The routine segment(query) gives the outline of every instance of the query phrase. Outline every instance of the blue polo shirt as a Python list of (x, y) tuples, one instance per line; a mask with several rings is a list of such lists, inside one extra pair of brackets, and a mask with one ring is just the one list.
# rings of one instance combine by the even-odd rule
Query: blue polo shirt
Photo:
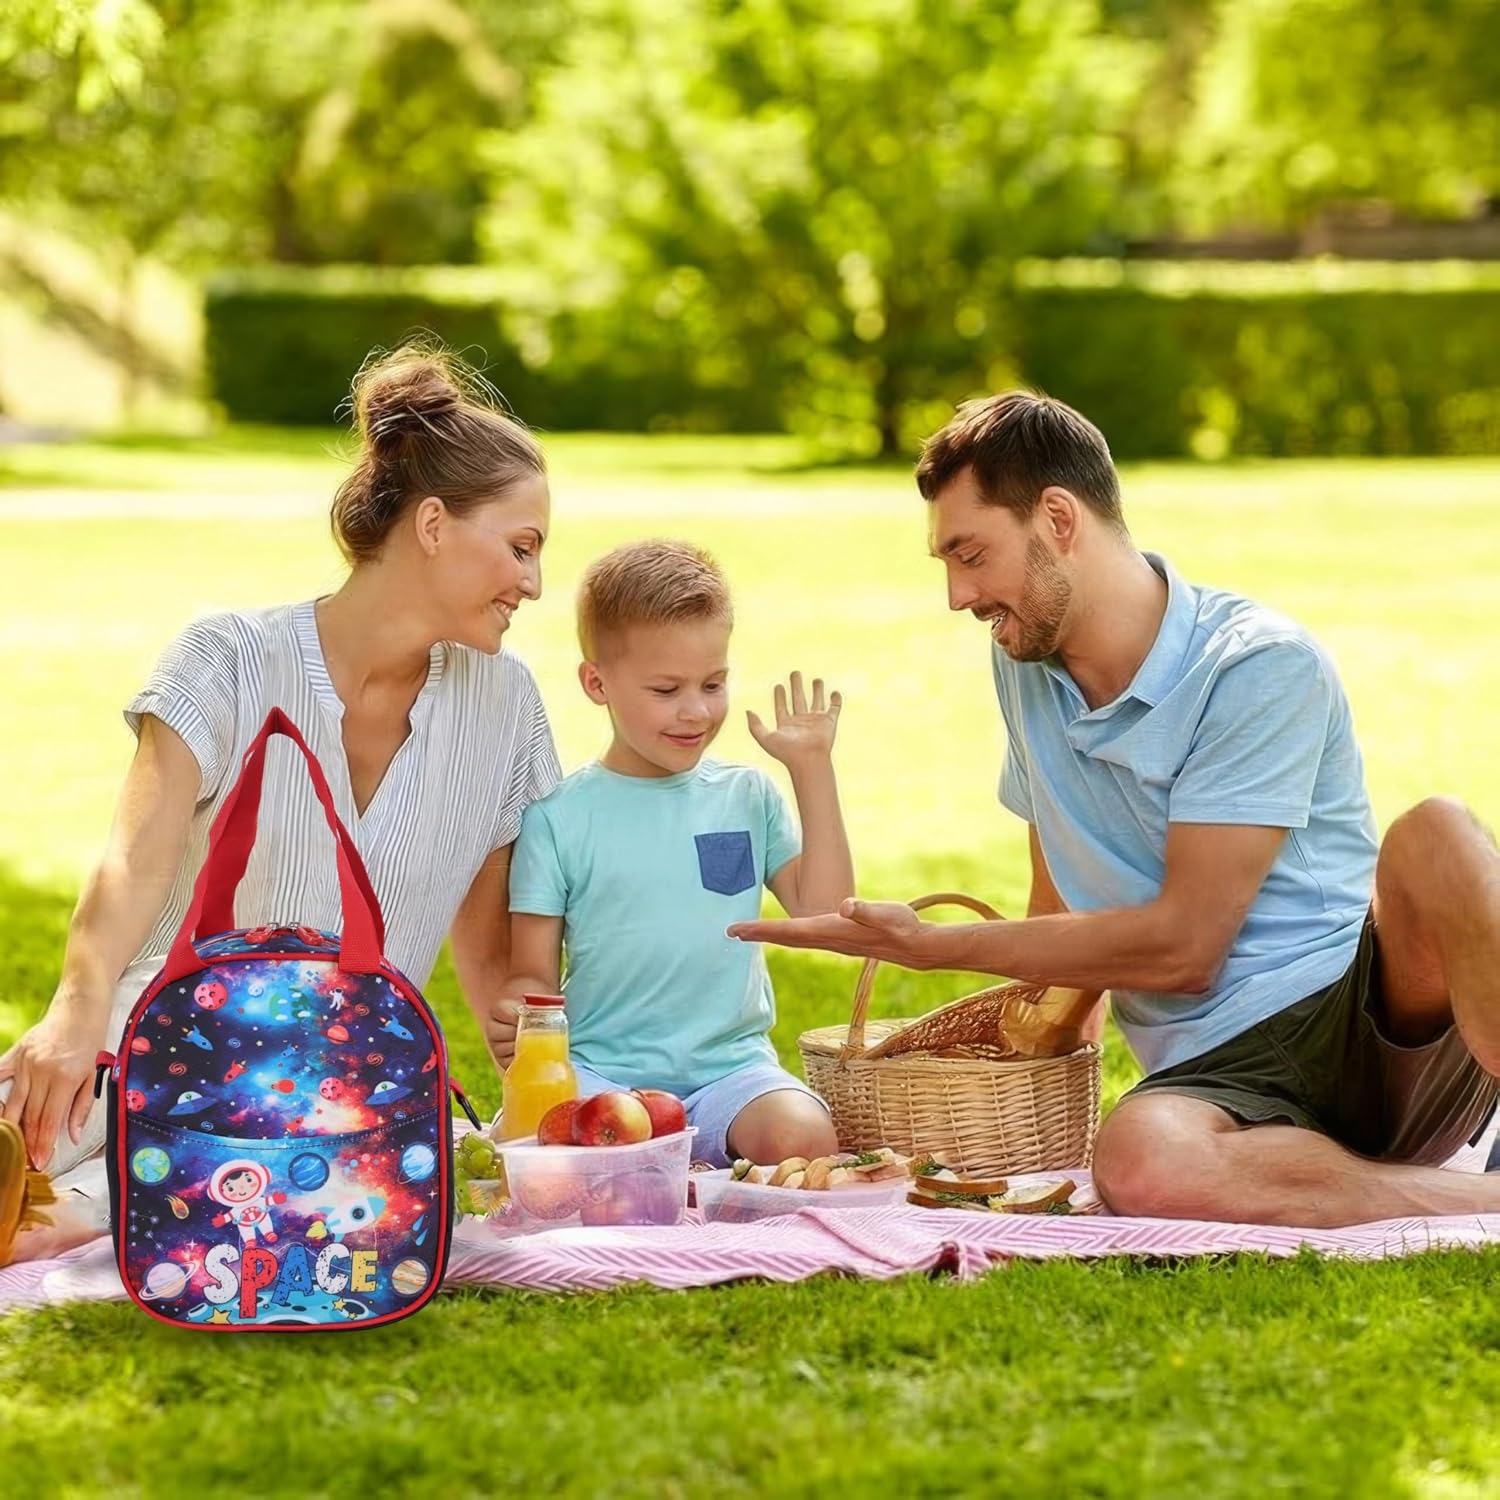
[(1373, 888), (1377, 838), (1349, 706), (1332, 661), (1302, 627), (1241, 596), (1185, 583), (1157, 554), (1144, 556), (1168, 585), (1168, 603), (1156, 641), (1127, 689), (1113, 702), (1092, 710), (1061, 662), (1018, 663), (994, 648), (994, 678), (1009, 742), (998, 795), (1005, 806), (1035, 826), (1055, 886), (1070, 911), (1089, 911), (1142, 905), (1157, 897), (1164, 877), (1166, 832), (1170, 822), (1272, 826), (1290, 830), (1209, 992), (1201, 995), (1112, 990), (1113, 1014), (1148, 1074), (1199, 1056), (1341, 976), (1353, 959)]

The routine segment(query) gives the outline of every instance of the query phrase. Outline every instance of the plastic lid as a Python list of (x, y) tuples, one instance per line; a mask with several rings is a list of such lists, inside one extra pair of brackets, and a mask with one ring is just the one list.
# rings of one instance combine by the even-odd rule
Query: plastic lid
[(565, 1005), (565, 997), (561, 995), (531, 994), (525, 994), (522, 999), (527, 1006), (543, 1008), (559, 1008)]

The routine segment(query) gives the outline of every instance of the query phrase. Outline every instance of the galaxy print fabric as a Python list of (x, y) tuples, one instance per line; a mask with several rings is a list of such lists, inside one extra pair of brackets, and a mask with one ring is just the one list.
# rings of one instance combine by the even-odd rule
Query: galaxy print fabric
[(173, 1321), (235, 1326), (341, 1325), (402, 1315), (430, 1297), (446, 1256), (451, 1180), (446, 1069), (437, 1025), (398, 975), (349, 975), (337, 967), (337, 939), (304, 927), (224, 935), (199, 948), (218, 957), (201, 972), (165, 986), (132, 1015), (114, 1071), (116, 1137), (109, 1154), (116, 1185), (116, 1245), (127, 1287), (151, 1312)]

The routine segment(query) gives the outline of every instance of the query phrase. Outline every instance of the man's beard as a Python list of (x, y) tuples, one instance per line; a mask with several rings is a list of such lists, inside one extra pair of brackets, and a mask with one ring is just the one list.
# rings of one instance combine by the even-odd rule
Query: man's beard
[(1001, 646), (1013, 660), (1023, 662), (1041, 661), (1057, 654), (1063, 624), (1071, 599), (1071, 585), (1044, 544), (1034, 536), (1028, 539), (1025, 575), (1021, 597), (1012, 613), (1015, 635), (1014, 644)]

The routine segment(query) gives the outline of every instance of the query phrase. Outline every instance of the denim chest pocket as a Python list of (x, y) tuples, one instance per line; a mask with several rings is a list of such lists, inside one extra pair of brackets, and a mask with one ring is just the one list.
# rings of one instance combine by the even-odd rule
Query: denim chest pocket
[(707, 890), (727, 896), (739, 894), (757, 884), (750, 833), (745, 830), (694, 835), (702, 885)]

